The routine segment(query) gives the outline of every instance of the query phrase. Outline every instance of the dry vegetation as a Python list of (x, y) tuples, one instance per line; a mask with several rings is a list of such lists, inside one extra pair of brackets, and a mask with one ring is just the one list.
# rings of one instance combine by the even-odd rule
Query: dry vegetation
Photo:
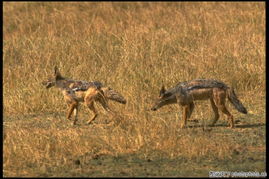
[[(171, 3), (145, 2), (120, 3), (102, 2), (86, 2), (72, 3), (52, 2), (38, 3), (4, 2), (3, 45), (3, 99), (4, 105), (3, 168), (4, 176), (208, 176), (208, 171), (265, 171), (265, 3), (261, 2), (218, 3), (214, 2), (175, 2)], [(190, 80), (196, 78), (213, 78), (221, 80), (235, 88), (240, 99), (249, 111), (248, 115), (239, 114), (231, 105), (228, 106), (238, 123), (236, 129), (229, 129), (222, 114), (217, 127), (211, 128), (205, 127), (213, 113), (208, 102), (198, 102), (192, 117), (199, 120), (198, 124), (189, 122), (190, 129), (179, 129), (181, 113), (177, 105), (166, 106), (156, 112), (149, 111), (152, 103), (157, 96), (162, 83), (170, 87), (181, 81)], [(66, 105), (60, 92), (56, 89), (45, 90), (40, 83), (52, 73), (54, 65), (58, 66), (63, 74), (68, 77), (81, 80), (98, 80), (122, 93), (129, 102), (125, 105), (110, 103), (111, 107), (118, 113), (115, 117), (97, 108), (102, 112), (93, 125), (87, 126), (86, 122), (90, 114), (89, 110), (82, 106), (79, 115), (79, 125), (73, 126), (65, 119)]]

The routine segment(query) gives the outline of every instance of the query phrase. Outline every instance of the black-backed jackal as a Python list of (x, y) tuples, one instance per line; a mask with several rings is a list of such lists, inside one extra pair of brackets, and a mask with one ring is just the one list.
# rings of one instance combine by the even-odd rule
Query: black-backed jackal
[(219, 114), (218, 110), (220, 110), (227, 115), (229, 120), (230, 126), (232, 129), (234, 126), (234, 122), (233, 117), (227, 109), (225, 105), (226, 98), (230, 99), (229, 100), (238, 111), (242, 113), (247, 114), (247, 110), (246, 109), (239, 100), (236, 95), (233, 88), (229, 87), (222, 82), (212, 79), (196, 79), (191, 81), (178, 83), (175, 87), (167, 90), (163, 86), (160, 91), (160, 95), (158, 99), (151, 109), (154, 111), (165, 105), (177, 103), (183, 108), (183, 122), (181, 126), (182, 128), (186, 126), (187, 120), (191, 115), (194, 108), (194, 100), (205, 100), (209, 99), (211, 103), (213, 110), (215, 114), (215, 117), (213, 121), (212, 126), (216, 123), (219, 118)]
[(91, 82), (68, 79), (62, 76), (59, 71), (57, 67), (54, 68), (54, 75), (46, 81), (41, 83), (48, 89), (54, 86), (58, 88), (63, 92), (64, 98), (67, 103), (69, 107), (67, 114), (67, 119), (71, 120), (72, 113), (74, 113), (74, 120), (73, 124), (75, 125), (77, 121), (77, 115), (79, 104), (80, 102), (84, 102), (89, 109), (95, 114), (88, 122), (89, 125), (93, 120), (95, 120), (98, 114), (94, 106), (94, 102), (99, 102), (106, 111), (111, 111), (108, 105), (108, 100), (112, 100), (126, 105), (126, 100), (121, 94), (114, 90), (109, 87), (106, 87), (101, 83), (97, 81)]

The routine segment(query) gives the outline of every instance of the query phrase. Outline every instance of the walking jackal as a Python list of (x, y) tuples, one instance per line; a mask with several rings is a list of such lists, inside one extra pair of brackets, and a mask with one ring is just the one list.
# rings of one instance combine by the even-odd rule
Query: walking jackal
[(71, 120), (72, 112), (74, 115), (74, 120), (73, 124), (75, 125), (77, 121), (77, 115), (79, 104), (80, 102), (84, 102), (89, 109), (95, 114), (88, 122), (89, 125), (93, 120), (95, 120), (98, 114), (94, 106), (94, 102), (99, 102), (106, 111), (111, 111), (108, 105), (108, 100), (112, 100), (126, 105), (126, 100), (121, 94), (114, 90), (109, 87), (106, 87), (101, 83), (97, 81), (91, 82), (68, 79), (62, 76), (59, 71), (57, 67), (54, 68), (54, 75), (46, 81), (41, 83), (48, 89), (54, 86), (61, 90), (65, 100), (69, 107), (67, 114), (67, 119)]
[(247, 114), (247, 110), (246, 109), (239, 100), (236, 95), (233, 88), (229, 87), (222, 82), (212, 79), (196, 79), (191, 81), (178, 83), (175, 87), (167, 90), (163, 86), (160, 91), (160, 95), (158, 99), (151, 109), (151, 110), (155, 111), (165, 105), (177, 103), (183, 108), (182, 119), (183, 117), (183, 122), (181, 126), (182, 128), (186, 126), (187, 120), (191, 115), (193, 111), (194, 107), (194, 100), (205, 100), (209, 99), (211, 103), (213, 110), (215, 114), (215, 117), (212, 124), (213, 127), (219, 118), (219, 114), (218, 110), (221, 110), (224, 114), (228, 116), (230, 127), (233, 128), (234, 124), (233, 116), (231, 114), (227, 109), (225, 105), (226, 98), (230, 99), (229, 100), (238, 111), (242, 113)]

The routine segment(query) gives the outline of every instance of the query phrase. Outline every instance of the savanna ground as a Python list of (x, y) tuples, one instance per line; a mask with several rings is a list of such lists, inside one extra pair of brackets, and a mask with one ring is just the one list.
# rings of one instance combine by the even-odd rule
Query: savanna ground
[[(76, 3), (50, 2), (3, 2), (3, 104), (3, 173), (4, 177), (19, 176), (43, 177), (78, 176), (83, 177), (104, 176), (208, 176), (210, 171), (249, 171), (264, 172), (266, 164), (265, 111), (265, 2), (259, 2), (139, 2), (119, 3), (103, 2), (80, 2)], [(162, 84), (172, 88), (176, 83), (197, 78), (211, 78), (218, 79), (234, 87), (239, 98), (250, 113), (246, 115), (237, 112), (231, 104), (227, 104), (236, 121), (236, 128), (230, 130), (223, 114), (215, 127), (208, 127), (213, 114), (209, 101), (195, 102), (196, 107), (192, 116), (193, 121), (188, 122), (188, 128), (180, 129), (181, 109), (176, 105), (165, 106), (157, 111), (149, 110), (154, 101), (157, 97)], [(67, 107), (59, 90), (54, 88), (46, 90), (41, 84), (52, 72), (56, 64), (64, 76), (74, 79), (91, 81), (97, 80), (121, 92), (128, 101), (126, 105), (109, 102), (116, 115), (111, 115), (98, 106), (100, 114), (92, 125), (85, 125), (91, 114), (86, 107), (82, 105), (78, 115), (79, 119), (78, 125), (74, 126), (65, 117)]]

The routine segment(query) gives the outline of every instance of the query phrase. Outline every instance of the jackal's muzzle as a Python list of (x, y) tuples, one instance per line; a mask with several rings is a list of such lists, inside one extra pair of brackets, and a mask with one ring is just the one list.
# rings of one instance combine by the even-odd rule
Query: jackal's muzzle
[(176, 103), (176, 99), (175, 94), (170, 91), (166, 91), (164, 87), (162, 87), (160, 91), (160, 93), (159, 97), (155, 102), (152, 108), (151, 109), (152, 111), (156, 111), (157, 110), (163, 106), (170, 104)]
[(161, 103), (163, 102), (159, 100), (158, 99), (152, 107), (151, 110), (154, 111), (155, 111), (161, 107), (162, 106)]
[(55, 83), (47, 81), (43, 81), (45, 82), (42, 82), (42, 86), (43, 84), (46, 88), (47, 89), (55, 85)]

